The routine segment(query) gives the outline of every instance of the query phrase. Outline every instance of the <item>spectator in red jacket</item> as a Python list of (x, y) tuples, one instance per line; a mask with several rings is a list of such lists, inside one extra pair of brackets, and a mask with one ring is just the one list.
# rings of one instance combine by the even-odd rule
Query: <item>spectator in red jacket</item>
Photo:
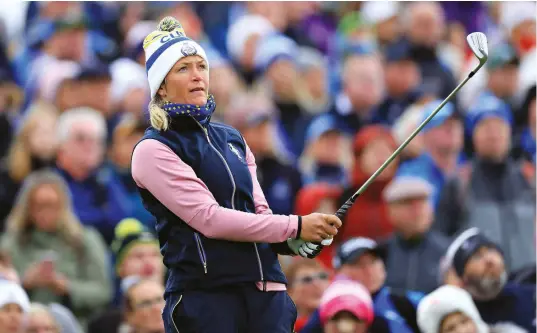
[[(377, 240), (387, 237), (392, 234), (392, 227), (389, 220), (386, 203), (382, 197), (382, 192), (394, 175), (399, 162), (397, 157), (379, 176), (360, 197), (348, 212), (345, 221), (336, 238), (337, 244), (354, 237), (366, 237)], [(365, 128), (358, 132), (354, 140), (354, 166), (352, 172), (351, 187), (345, 190), (341, 197), (340, 204), (346, 201), (384, 162), (397, 148), (389, 129), (379, 125), (374, 125)]]

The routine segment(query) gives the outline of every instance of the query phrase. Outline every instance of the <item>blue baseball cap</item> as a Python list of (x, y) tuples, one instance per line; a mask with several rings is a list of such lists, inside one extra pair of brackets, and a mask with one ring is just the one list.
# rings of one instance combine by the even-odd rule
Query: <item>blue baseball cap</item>
[(384, 260), (385, 256), (385, 252), (383, 248), (378, 245), (375, 241), (369, 238), (361, 237), (356, 237), (348, 240), (341, 244), (338, 248), (333, 258), (332, 264), (335, 269), (339, 269), (343, 265), (353, 262), (364, 254), (366, 253), (370, 253)]
[(332, 115), (327, 114), (323, 114), (315, 118), (310, 124), (307, 129), (306, 134), (306, 145), (309, 144), (324, 134), (330, 131), (338, 130), (337, 121)]
[[(425, 132), (442, 125), (445, 121), (451, 118), (456, 117), (458, 118), (458, 113), (457, 115), (454, 105), (448, 101), (442, 108), (429, 122), (424, 128), (423, 131)], [(422, 122), (434, 112), (434, 111), (443, 101), (439, 100), (435, 100), (428, 103), (424, 106), (423, 113), (423, 117), (421, 121)]]
[(513, 116), (510, 108), (508, 104), (499, 98), (490, 93), (484, 93), (479, 97), (474, 106), (469, 109), (466, 118), (466, 123), (467, 133), (471, 135), (480, 121), (488, 118), (495, 117), (504, 120), (507, 124), (512, 125), (513, 121)]
[(256, 51), (254, 57), (254, 63), (257, 70), (264, 73), (272, 64), (280, 60), (285, 59), (295, 63), (298, 52), (298, 46), (293, 40), (282, 34), (273, 34), (265, 37), (258, 42)]
[(406, 39), (402, 38), (388, 45), (385, 50), (385, 59), (387, 63), (405, 60), (412, 60), (413, 58), (412, 53), (412, 49), (410, 43)]

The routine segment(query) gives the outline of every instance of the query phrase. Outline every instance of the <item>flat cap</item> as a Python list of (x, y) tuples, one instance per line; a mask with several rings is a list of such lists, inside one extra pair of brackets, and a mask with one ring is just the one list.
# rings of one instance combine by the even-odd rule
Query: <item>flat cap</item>
[(411, 176), (401, 176), (396, 178), (383, 190), (383, 197), (386, 202), (391, 202), (403, 200), (413, 198), (424, 197), (428, 197), (433, 193), (433, 188), (431, 184), (427, 181), (419, 177)]

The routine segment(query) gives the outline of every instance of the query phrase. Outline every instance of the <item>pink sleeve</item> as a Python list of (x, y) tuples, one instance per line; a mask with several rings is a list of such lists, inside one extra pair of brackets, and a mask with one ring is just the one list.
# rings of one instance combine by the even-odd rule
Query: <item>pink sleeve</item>
[[(202, 180), (198, 178), (190, 166), (185, 163), (168, 147), (157, 140), (147, 139), (138, 144), (133, 153), (132, 162), (132, 176), (138, 186), (146, 189), (166, 207), (192, 227), (207, 237), (232, 241), (276, 243), (284, 241), (291, 237), (296, 237), (299, 219), (295, 216), (273, 215), (258, 215), (225, 208), (219, 205), (212, 194)], [(255, 204), (262, 206), (262, 201), (266, 202), (263, 197)]]
[(252, 178), (253, 186), (253, 197), (255, 206), (256, 214), (273, 214), (267, 202), (261, 187), (258, 181), (257, 176), (257, 167), (254, 156), (247, 144), (246, 147), (246, 159), (250, 173)]

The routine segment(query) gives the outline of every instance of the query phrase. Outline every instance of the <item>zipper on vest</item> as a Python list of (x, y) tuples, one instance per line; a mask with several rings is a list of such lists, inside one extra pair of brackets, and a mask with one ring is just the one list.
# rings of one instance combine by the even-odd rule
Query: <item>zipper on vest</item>
[[(235, 209), (234, 199), (236, 190), (236, 184), (232, 173), (225, 159), (222, 155), (218, 150), (212, 143), (209, 136), (207, 129), (203, 126), (196, 120), (197, 125), (202, 128), (203, 132), (204, 132), (210, 146), (218, 155), (224, 164), (231, 180), (233, 188), (231, 203), (232, 209)], [(263, 283), (263, 288), (266, 292), (266, 281), (264, 280), (264, 276), (262, 268), (262, 265), (258, 249), (256, 243), (253, 243), (256, 254), (261, 280)]]
[(200, 238), (197, 232), (194, 233), (194, 238), (195, 238), (199, 256), (201, 261), (204, 268), (204, 273), (207, 274), (207, 264), (206, 255)]

